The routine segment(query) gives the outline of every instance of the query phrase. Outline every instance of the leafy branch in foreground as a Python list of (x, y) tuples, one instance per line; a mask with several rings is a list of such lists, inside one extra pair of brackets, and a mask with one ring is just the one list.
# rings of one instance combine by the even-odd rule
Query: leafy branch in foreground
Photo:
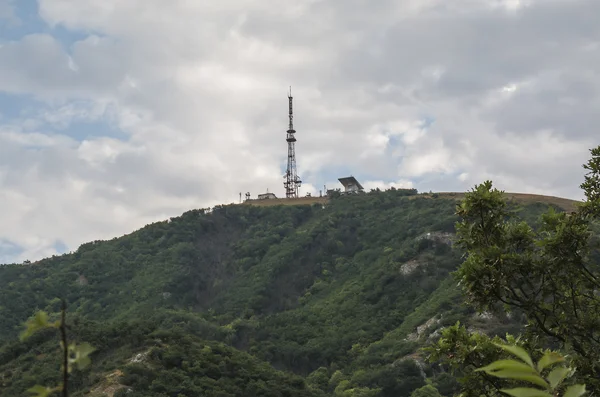
[(527, 318), (527, 339), (536, 338), (539, 345), (556, 346), (570, 355), (578, 369), (577, 377), (586, 380), (589, 390), (597, 394), (600, 388), (600, 286), (600, 146), (591, 150), (592, 157), (584, 167), (588, 172), (581, 187), (586, 198), (572, 213), (560, 212), (551, 209), (542, 215), (537, 224), (530, 225), (514, 216), (503, 192), (492, 187), (492, 181), (486, 181), (467, 193), (456, 209), (461, 221), (456, 224), (457, 238), (456, 245), (466, 252), (466, 259), (455, 273), (470, 305), (479, 311), (521, 313)]
[(497, 378), (476, 370), (492, 362), (509, 358), (507, 352), (498, 346), (507, 344), (532, 349), (536, 348), (529, 340), (508, 334), (503, 338), (496, 336), (491, 337), (483, 333), (469, 332), (465, 326), (458, 322), (454, 325), (446, 328), (441, 332), (441, 338), (423, 350), (427, 355), (428, 362), (437, 364), (455, 376), (461, 385), (460, 397), (497, 397), (502, 395), (499, 390), (506, 385), (502, 379)]
[[(477, 369), (476, 372), (484, 372), (490, 376), (517, 381), (525, 381), (539, 387), (519, 387), (508, 389), (504, 388), (499, 391), (514, 397), (551, 397), (558, 396), (563, 387), (564, 380), (570, 377), (575, 373), (575, 369), (562, 365), (555, 365), (566, 360), (560, 353), (547, 350), (540, 360), (535, 364), (528, 353), (522, 348), (518, 346), (496, 344), (496, 346), (512, 354), (521, 360), (506, 359), (498, 360), (484, 367)], [(586, 393), (586, 388), (584, 384), (576, 384), (567, 386), (562, 397), (579, 397)]]
[(68, 344), (67, 335), (66, 312), (66, 302), (62, 299), (61, 319), (50, 323), (48, 314), (43, 311), (36, 312), (34, 316), (27, 321), (25, 325), (25, 329), (20, 336), (21, 341), (24, 341), (36, 332), (44, 329), (53, 328), (58, 330), (60, 334), (60, 344), (62, 355), (62, 384), (54, 387), (36, 385), (26, 391), (37, 397), (45, 397), (50, 395), (55, 392), (61, 392), (63, 397), (68, 397), (68, 383), (69, 375), (72, 371), (74, 366), (79, 370), (85, 369), (91, 362), (89, 356), (95, 349), (87, 343), (78, 344), (72, 343)]

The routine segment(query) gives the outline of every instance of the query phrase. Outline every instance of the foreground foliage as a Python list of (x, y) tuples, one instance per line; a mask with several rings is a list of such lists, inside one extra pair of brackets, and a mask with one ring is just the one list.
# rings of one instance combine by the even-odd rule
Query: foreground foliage
[(525, 381), (537, 387), (518, 387), (500, 389), (500, 392), (516, 397), (550, 397), (557, 396), (560, 391), (564, 390), (563, 397), (581, 397), (586, 391), (585, 384), (575, 384), (565, 387), (563, 382), (575, 373), (575, 369), (564, 365), (555, 365), (566, 360), (560, 353), (547, 350), (536, 364), (525, 350), (515, 345), (496, 345), (500, 348), (517, 357), (520, 361), (509, 359), (499, 360), (475, 371), (482, 371), (491, 376), (518, 382)]
[[(592, 157), (584, 167), (588, 172), (582, 185), (587, 200), (571, 213), (557, 212), (551, 209), (542, 216), (540, 224), (535, 228), (523, 221), (516, 221), (500, 191), (493, 189), (490, 180), (477, 186), (464, 199), (457, 211), (462, 220), (457, 225), (458, 245), (466, 251), (467, 257), (456, 273), (470, 305), (481, 311), (524, 316), (528, 326), (520, 343), (528, 345), (540, 354), (542, 347), (555, 346), (568, 353), (577, 369), (576, 380), (587, 384), (591, 393), (600, 393), (600, 264), (600, 257), (598, 249), (598, 222), (600, 218), (600, 147), (591, 150)], [(484, 378), (472, 372), (474, 366), (496, 359), (502, 354), (490, 338), (471, 334), (457, 324), (454, 328), (445, 330), (437, 344), (429, 350), (431, 359), (450, 367), (457, 373), (462, 373), (463, 393), (467, 395), (496, 395), (500, 388), (497, 380), (489, 379), (490, 375), (499, 376), (491, 369), (500, 367), (485, 367)], [(570, 374), (570, 370), (558, 368), (549, 375), (550, 386), (536, 374), (531, 373), (527, 379), (547, 388), (547, 393), (555, 393), (558, 379)], [(571, 388), (566, 391), (566, 396), (579, 395), (581, 388)], [(544, 355), (540, 361), (558, 359), (556, 355)], [(520, 396), (544, 394), (521, 390)]]
[(33, 394), (37, 397), (45, 397), (55, 392), (59, 392), (64, 397), (69, 397), (69, 376), (75, 367), (79, 370), (85, 369), (91, 362), (89, 356), (95, 349), (87, 343), (76, 344), (72, 342), (68, 344), (67, 330), (68, 326), (66, 322), (66, 302), (63, 301), (60, 315), (60, 319), (53, 322), (50, 321), (47, 313), (43, 311), (38, 312), (25, 323), (26, 327), (20, 336), (21, 342), (27, 339), (35, 333), (47, 329), (59, 329), (62, 364), (61, 369), (62, 377), (62, 381), (60, 385), (52, 387), (41, 385), (36, 385), (28, 389), (29, 393)]

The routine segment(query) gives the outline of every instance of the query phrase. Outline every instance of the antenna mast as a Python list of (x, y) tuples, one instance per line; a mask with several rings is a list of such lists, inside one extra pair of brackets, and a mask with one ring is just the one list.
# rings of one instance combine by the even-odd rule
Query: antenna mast
[(284, 176), (285, 180), (284, 185), (286, 192), (286, 198), (298, 198), (298, 189), (301, 184), (301, 181), (297, 174), (295, 151), (295, 145), (296, 139), (294, 134), (296, 132), (293, 127), (293, 98), (291, 94), (291, 87), (288, 95), (289, 107), (289, 123), (286, 140), (288, 144), (287, 169), (286, 173)]

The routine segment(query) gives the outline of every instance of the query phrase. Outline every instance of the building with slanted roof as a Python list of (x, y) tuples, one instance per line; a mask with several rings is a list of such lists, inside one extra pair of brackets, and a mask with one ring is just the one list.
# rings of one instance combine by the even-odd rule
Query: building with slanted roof
[(259, 200), (270, 199), (275, 199), (277, 198), (275, 194), (268, 192), (266, 193), (257, 195)]
[(340, 183), (344, 186), (345, 190), (344, 191), (345, 194), (362, 192), (364, 189), (362, 185), (357, 181), (355, 177), (351, 176), (350, 177), (346, 177), (340, 178), (338, 179)]

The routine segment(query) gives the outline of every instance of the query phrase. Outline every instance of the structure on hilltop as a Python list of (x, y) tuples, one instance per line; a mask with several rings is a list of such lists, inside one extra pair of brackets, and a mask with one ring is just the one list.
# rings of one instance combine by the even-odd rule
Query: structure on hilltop
[(334, 189), (329, 189), (325, 186), (326, 197), (336, 197), (339, 195), (356, 194), (364, 192), (364, 188), (357, 180), (354, 176), (349, 176), (351, 177), (346, 177), (338, 178), (338, 181), (345, 187), (343, 192), (340, 188)]
[(289, 123), (286, 140), (288, 144), (287, 167), (286, 173), (284, 176), (285, 180), (284, 183), (284, 187), (286, 191), (286, 198), (295, 198), (299, 197), (298, 190), (301, 184), (301, 180), (297, 174), (295, 151), (295, 144), (296, 140), (295, 136), (295, 132), (293, 125), (293, 98), (291, 94), (291, 87), (288, 95), (289, 109)]
[(277, 196), (273, 193), (267, 191), (267, 193), (262, 194), (258, 194), (258, 198), (259, 200), (270, 199), (277, 199)]
[(363, 191), (364, 189), (362, 185), (357, 181), (355, 177), (351, 176), (350, 177), (346, 177), (340, 178), (338, 179), (340, 183), (344, 186), (344, 193), (348, 194), (353, 193), (358, 193)]

